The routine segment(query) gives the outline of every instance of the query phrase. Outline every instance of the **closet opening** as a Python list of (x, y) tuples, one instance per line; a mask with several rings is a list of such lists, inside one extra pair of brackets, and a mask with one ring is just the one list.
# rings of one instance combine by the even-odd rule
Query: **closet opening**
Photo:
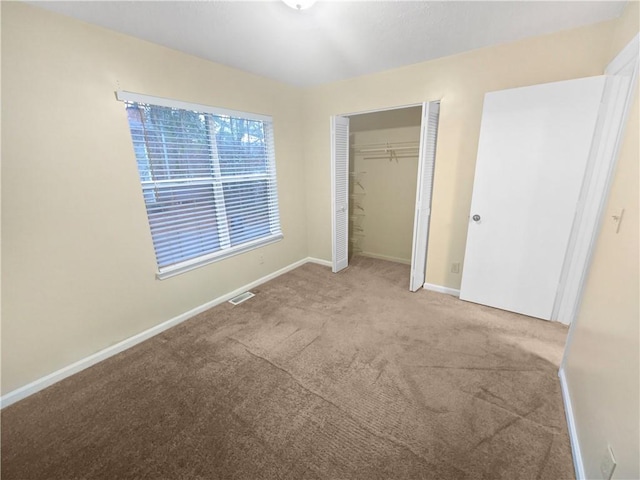
[(416, 194), (422, 111), (421, 105), (406, 108), (353, 115), (349, 116), (350, 133), (349, 138), (349, 238), (348, 250), (349, 259), (356, 255), (371, 257), (406, 264), (411, 264), (414, 213)]
[(347, 267), (350, 260), (358, 255), (411, 265), (410, 291), (414, 291), (422, 287), (425, 281), (426, 259), (439, 109), (439, 101), (378, 111), (331, 117), (332, 148), (332, 193), (333, 271), (337, 272)]

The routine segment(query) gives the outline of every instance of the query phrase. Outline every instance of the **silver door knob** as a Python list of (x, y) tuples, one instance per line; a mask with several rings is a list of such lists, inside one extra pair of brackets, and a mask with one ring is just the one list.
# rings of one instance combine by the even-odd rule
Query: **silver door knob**
[(476, 214), (474, 216), (473, 214), (472, 220), (476, 222), (480, 221), (481, 218), (480, 215)]

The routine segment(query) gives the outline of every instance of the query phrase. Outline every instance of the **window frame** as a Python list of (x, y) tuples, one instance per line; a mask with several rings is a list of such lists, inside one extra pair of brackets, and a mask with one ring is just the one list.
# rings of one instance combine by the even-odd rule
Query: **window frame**
[[(213, 190), (215, 200), (213, 210), (216, 216), (226, 220), (217, 226), (220, 249), (183, 261), (160, 267), (154, 245), (154, 251), (157, 269), (156, 278), (161, 280), (175, 276), (229, 257), (248, 252), (257, 248), (280, 241), (284, 238), (281, 230), (275, 159), (275, 150), (273, 130), (273, 120), (271, 116), (232, 110), (120, 90), (116, 92), (116, 99), (120, 101), (186, 110), (201, 113), (263, 122), (266, 149), (267, 171), (262, 173), (222, 175), (220, 165), (220, 157), (215, 153), (211, 157), (214, 174), (210, 177), (199, 179), (205, 184), (210, 184)], [(231, 246), (230, 232), (223, 190), (224, 185), (229, 183), (262, 180), (269, 184), (267, 191), (268, 199), (267, 204), (270, 235)], [(138, 176), (146, 208), (148, 206), (145, 194), (146, 189), (153, 188), (158, 181), (145, 181)], [(181, 180), (167, 180), (170, 182), (181, 183)], [(207, 117), (207, 123), (213, 122), (211, 117)], [(148, 210), (146, 210), (147, 220), (149, 221)], [(135, 151), (135, 145), (132, 138), (132, 143)], [(153, 241), (153, 233), (150, 229), (151, 236)], [(213, 147), (217, 148), (214, 140)]]

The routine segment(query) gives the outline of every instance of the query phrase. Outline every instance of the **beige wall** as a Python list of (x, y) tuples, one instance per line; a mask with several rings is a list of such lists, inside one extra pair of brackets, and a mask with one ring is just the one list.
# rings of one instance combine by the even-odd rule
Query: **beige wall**
[(330, 142), (329, 121), (331, 115), (353, 113), (441, 99), (441, 105), (427, 271), (427, 282), (459, 289), (461, 276), (450, 272), (451, 263), (463, 261), (483, 99), (485, 92), (515, 87), (601, 74), (608, 55), (612, 21), (592, 26), (470, 52), (376, 74), (321, 86), (309, 90), (304, 94), (306, 181), (308, 210), (308, 242), (310, 255), (331, 260)]
[[(416, 198), (418, 158), (417, 154), (391, 161), (387, 158), (371, 158), (373, 154), (353, 153), (350, 159), (356, 172), (366, 172), (361, 181), (365, 191), (355, 186), (351, 191), (357, 194), (361, 192), (366, 194), (353, 199), (363, 206), (365, 216), (361, 219), (362, 233), (360, 243), (362, 254), (394, 261), (409, 263), (411, 258), (415, 202)], [(356, 145), (402, 142), (414, 142), (418, 146), (420, 138), (420, 126), (363, 131), (351, 134), (351, 141)], [(400, 149), (396, 154), (403, 155)]]
[[(639, 247), (640, 243), (639, 178), (639, 130), (638, 85), (636, 85), (635, 100), (631, 109), (613, 181), (611, 193), (605, 209), (602, 228), (599, 234), (578, 317), (573, 326), (572, 341), (568, 348), (565, 369), (587, 478), (601, 478), (599, 466), (607, 445), (612, 445), (618, 464), (614, 479), (640, 479), (639, 455), (640, 363)], [(610, 53), (611, 59), (638, 33), (639, 7), (638, 2), (630, 2), (623, 17), (616, 22)], [(611, 216), (617, 214), (623, 207), (626, 211), (618, 234)]]
[[(307, 256), (307, 235), (302, 150), (301, 92), (295, 88), (206, 61), (17, 2), (2, 2), (2, 306), (2, 389), (5, 393), (193, 308)], [(250, 253), (233, 257), (164, 281), (155, 280), (156, 267), (124, 106), (115, 100), (114, 91), (120, 89), (274, 116), (278, 187), (284, 240)], [(259, 264), (258, 255), (264, 255), (264, 264)]]
[(422, 117), (422, 105), (412, 107), (372, 112), (350, 116), (350, 131), (355, 132), (395, 128), (405, 127), (420, 126)]

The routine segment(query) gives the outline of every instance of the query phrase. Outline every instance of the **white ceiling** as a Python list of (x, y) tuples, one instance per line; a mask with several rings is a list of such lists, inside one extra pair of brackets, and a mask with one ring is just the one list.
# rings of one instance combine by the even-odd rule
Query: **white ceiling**
[(501, 1), (337, 1), (321, 0), (308, 10), (295, 11), (278, 0), (267, 1), (73, 1), (29, 2), (35, 5), (213, 61), (298, 86), (311, 86), (385, 70), (479, 48), (603, 21), (619, 16), (627, 1)]

